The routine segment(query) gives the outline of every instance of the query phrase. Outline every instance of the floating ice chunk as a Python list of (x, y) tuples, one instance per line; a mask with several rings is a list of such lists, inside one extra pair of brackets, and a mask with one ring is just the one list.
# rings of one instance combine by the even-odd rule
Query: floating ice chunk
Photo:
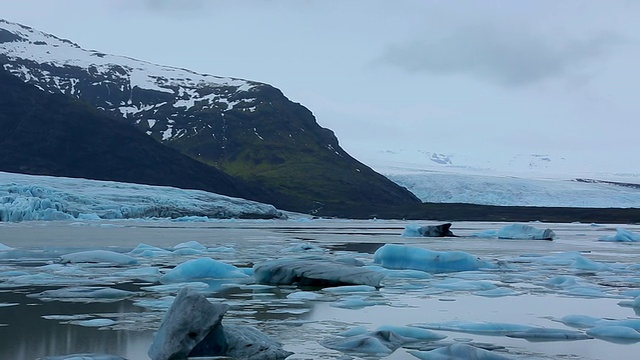
[(95, 285), (96, 279), (81, 277), (58, 276), (44, 273), (39, 273), (37, 274), (22, 275), (8, 279), (8, 284), (11, 284), (19, 286), (29, 285), (34, 286), (59, 286), (82, 285)]
[(188, 287), (195, 290), (199, 290), (204, 291), (210, 289), (210, 285), (208, 283), (200, 282), (181, 282), (177, 283), (167, 284), (161, 285), (157, 285), (141, 287), (141, 290), (148, 291), (163, 293), (176, 293), (184, 287)]
[(616, 228), (616, 234), (611, 236), (604, 236), (599, 239), (599, 241), (618, 242), (640, 242), (640, 234), (629, 231), (623, 228)]
[(565, 288), (574, 287), (579, 285), (578, 278), (573, 276), (559, 275), (546, 281), (544, 285), (555, 288)]
[(434, 330), (438, 330), (460, 332), (484, 335), (504, 335), (510, 333), (526, 331), (534, 328), (530, 326), (518, 324), (504, 323), (482, 322), (454, 321), (448, 321), (450, 322), (432, 323), (423, 323), (411, 324), (410, 326)]
[(328, 261), (312, 259), (279, 259), (265, 262), (254, 266), (254, 277), (258, 283), (273, 285), (291, 285), (324, 287), (350, 285), (366, 285), (378, 287), (384, 275), (361, 267), (351, 266), (339, 263)]
[(373, 265), (364, 267), (371, 270), (380, 272), (386, 276), (384, 277), (395, 278), (423, 279), (429, 279), (433, 277), (432, 275), (424, 271), (407, 269), (403, 270), (388, 269), (381, 266)]
[(590, 328), (595, 326), (603, 320), (603, 319), (590, 316), (582, 315), (567, 315), (558, 320), (557, 320), (565, 325), (577, 328)]
[(445, 237), (449, 236), (454, 238), (456, 236), (450, 231), (451, 223), (446, 223), (439, 225), (422, 226), (415, 224), (410, 224), (406, 226), (401, 236), (404, 237)]
[(37, 298), (43, 300), (55, 300), (71, 302), (112, 302), (121, 300), (136, 295), (136, 293), (128, 291), (106, 287), (88, 287), (70, 287), (48, 290), (35, 294), (27, 295), (30, 297)]
[(617, 304), (620, 306), (638, 308), (640, 308), (640, 296), (637, 296), (634, 300), (630, 301), (621, 301)]
[(471, 235), (473, 237), (490, 239), (491, 238), (496, 238), (497, 236), (498, 230), (486, 230), (484, 231), (475, 233)]
[(634, 343), (640, 341), (640, 332), (632, 328), (624, 326), (608, 326), (597, 326), (586, 331), (586, 334), (595, 338), (612, 342), (617, 343)]
[(460, 360), (464, 359), (491, 360), (509, 360), (510, 358), (504, 356), (490, 351), (478, 348), (474, 346), (462, 343), (456, 343), (430, 351), (421, 351), (411, 350), (407, 352), (420, 359), (429, 360)]
[(19, 305), (19, 303), (0, 303), (0, 308), (3, 307), (8, 307), (15, 306)]
[(14, 250), (14, 248), (8, 246), (2, 243), (0, 243), (0, 251), (5, 251)]
[(141, 243), (135, 247), (129, 254), (148, 257), (164, 255), (169, 255), (172, 253), (165, 249)]
[(335, 294), (342, 293), (366, 292), (372, 292), (377, 290), (377, 288), (372, 286), (364, 285), (352, 285), (348, 286), (342, 286), (327, 288), (323, 289), (324, 292), (327, 292)]
[(72, 321), (71, 324), (78, 325), (86, 327), (104, 327), (113, 325), (117, 322), (111, 319), (92, 319), (90, 320), (86, 320)]
[(409, 326), (402, 326), (384, 325), (377, 328), (376, 331), (390, 331), (395, 333), (403, 337), (423, 341), (433, 341), (442, 340), (448, 336), (440, 334), (425, 329)]
[(61, 263), (105, 263), (117, 265), (134, 265), (139, 262), (134, 258), (123, 254), (105, 250), (90, 250), (86, 251), (62, 255), (61, 258)]
[(391, 331), (377, 331), (346, 337), (338, 337), (323, 340), (319, 342), (322, 346), (343, 352), (349, 352), (369, 354), (379, 354), (383, 355), (390, 354), (405, 343), (416, 341), (415, 339), (411, 339), (405, 338)]
[(177, 266), (164, 275), (159, 279), (161, 283), (165, 284), (181, 282), (204, 281), (214, 279), (232, 279), (247, 280), (251, 278), (235, 266), (214, 260), (210, 258), (200, 258), (187, 261)]
[(221, 321), (223, 316), (228, 309), (228, 305), (218, 303), (214, 304), (210, 302), (203, 296), (188, 288), (183, 288), (176, 297), (173, 303), (165, 315), (148, 352), (149, 357), (153, 360), (185, 359), (194, 348), (212, 332), (216, 334), (222, 334)]
[(307, 291), (297, 291), (286, 296), (287, 299), (296, 300), (314, 300), (318, 299), (322, 297), (323, 296), (315, 292)]
[(341, 300), (330, 304), (331, 307), (334, 307), (348, 309), (360, 309), (371, 306), (382, 305), (386, 305), (387, 302), (380, 300), (373, 300), (365, 296), (359, 296), (353, 295), (355, 296), (348, 296)]
[(81, 354), (74, 354), (59, 356), (48, 356), (38, 359), (41, 360), (127, 360), (124, 358), (119, 356), (113, 355), (104, 354), (86, 353)]
[(522, 295), (522, 292), (519, 292), (508, 288), (502, 287), (501, 287), (493, 289), (480, 291), (476, 291), (472, 293), (474, 295), (488, 297), (494, 297), (513, 296)]
[(182, 256), (197, 255), (201, 254), (205, 251), (202, 250), (185, 247), (186, 248), (180, 248), (173, 251), (173, 254)]
[(601, 263), (593, 261), (583, 256), (578, 255), (575, 259), (572, 265), (574, 268), (582, 270), (599, 271), (607, 271), (611, 270), (611, 267)]
[(497, 288), (495, 284), (485, 281), (475, 281), (463, 280), (450, 278), (442, 281), (432, 283), (432, 286), (438, 288), (442, 288), (454, 291), (472, 291), (491, 290)]
[(157, 267), (143, 267), (141, 268), (131, 269), (120, 272), (114, 273), (115, 276), (120, 277), (131, 279), (141, 280), (151, 282), (156, 282), (162, 275)]
[(261, 360), (281, 360), (293, 354), (282, 349), (282, 345), (263, 334), (257, 329), (250, 326), (223, 326), (221, 320), (229, 306), (225, 304), (211, 303), (203, 296), (185, 287), (178, 294), (164, 317), (148, 353), (149, 357), (153, 360), (164, 360), (206, 357), (227, 356), (231, 358)]
[(556, 235), (551, 229), (538, 229), (530, 225), (522, 224), (510, 224), (494, 232), (491, 230), (474, 234), (475, 237), (490, 238), (496, 237), (500, 239), (548, 240), (553, 240)]
[(468, 253), (460, 251), (442, 252), (407, 246), (392, 244), (386, 244), (374, 253), (374, 262), (390, 269), (409, 269), (418, 270), (435, 273), (475, 270), (482, 267), (489, 267), (489, 264)]
[(189, 242), (184, 242), (176, 245), (172, 248), (177, 249), (188, 248), (197, 250), (204, 251), (208, 248), (200, 243), (196, 241), (187, 241)]
[(348, 337), (365, 334), (369, 332), (369, 330), (364, 326), (357, 326), (342, 332), (337, 335), (339, 336)]
[(233, 253), (237, 251), (232, 247), (220, 246), (219, 247), (207, 248), (207, 252), (226, 253)]
[(547, 341), (570, 340), (579, 340), (590, 339), (590, 336), (580, 331), (572, 330), (549, 328), (537, 328), (532, 328), (522, 331), (513, 332), (505, 334), (507, 337), (520, 338), (530, 341)]

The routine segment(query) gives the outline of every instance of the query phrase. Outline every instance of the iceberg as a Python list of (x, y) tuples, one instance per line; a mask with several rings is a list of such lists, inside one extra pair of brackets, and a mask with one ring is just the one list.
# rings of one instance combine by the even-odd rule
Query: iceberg
[(586, 331), (586, 334), (595, 338), (611, 342), (618, 343), (631, 343), (640, 342), (640, 332), (630, 327), (617, 325), (609, 326), (605, 325), (603, 326), (597, 326)]
[(160, 277), (159, 281), (164, 284), (178, 283), (183, 282), (207, 282), (207, 280), (222, 279), (228, 279), (247, 280), (251, 277), (238, 268), (232, 265), (214, 260), (210, 258), (199, 258), (184, 262)]
[(487, 238), (512, 239), (535, 240), (553, 240), (557, 235), (550, 229), (539, 229), (530, 225), (522, 224), (510, 224), (498, 230), (489, 230), (473, 234), (474, 237)]
[(4, 244), (0, 243), (0, 251), (6, 251), (13, 250), (15, 249)]
[(502, 355), (470, 345), (462, 343), (455, 343), (450, 345), (429, 351), (421, 351), (411, 350), (407, 352), (419, 359), (430, 360), (459, 360), (466, 359), (489, 360), (507, 360), (512, 359)]
[(368, 354), (388, 355), (404, 344), (419, 341), (418, 339), (404, 337), (390, 330), (379, 330), (371, 332), (345, 337), (339, 337), (331, 338), (320, 341), (321, 345), (327, 348), (344, 352), (348, 352)]
[(385, 268), (396, 269), (404, 269), (419, 270), (433, 273), (454, 272), (476, 270), (482, 267), (490, 267), (489, 264), (468, 253), (460, 251), (451, 251), (447, 252), (433, 251), (421, 248), (394, 244), (386, 244), (377, 250), (374, 254), (374, 263), (379, 264)]
[(0, 172), (0, 221), (61, 220), (81, 219), (85, 220), (108, 219), (155, 218), (183, 218), (191, 216), (214, 218), (284, 218), (283, 214), (271, 205), (221, 195), (199, 190), (188, 190), (170, 187), (59, 177), (27, 175)]
[(123, 254), (105, 250), (88, 250), (90, 251), (85, 251), (67, 254), (61, 256), (60, 263), (105, 263), (122, 266), (130, 265), (134, 265), (139, 262), (134, 258)]
[(381, 273), (363, 268), (325, 260), (311, 259), (291, 259), (271, 260), (254, 266), (254, 277), (258, 283), (272, 285), (291, 285), (321, 287), (329, 287), (349, 285), (368, 285), (374, 287), (379, 287), (381, 280), (385, 277)]
[(407, 225), (404, 230), (401, 236), (404, 237), (455, 237), (455, 235), (450, 231), (451, 223), (444, 223), (446, 224), (437, 225), (421, 226), (414, 224)]
[(599, 239), (599, 241), (616, 242), (640, 242), (640, 234), (629, 231), (623, 228), (617, 228), (615, 235), (608, 236), (604, 236)]
[(37, 298), (43, 300), (55, 300), (73, 302), (114, 302), (137, 295), (135, 294), (137, 293), (128, 291), (106, 287), (97, 287), (86, 286), (82, 287), (69, 287), (57, 289), (46, 290), (36, 294), (29, 294), (28, 297)]
[(258, 360), (282, 360), (293, 353), (283, 349), (279, 343), (269, 338), (254, 327), (241, 325), (223, 326), (222, 319), (229, 307), (225, 304), (209, 302), (204, 296), (188, 288), (184, 288), (179, 292), (171, 306), (165, 315), (148, 352), (149, 357), (153, 360), (167, 360), (206, 357), (226, 356), (232, 358)]
[(531, 326), (507, 323), (481, 322), (457, 321), (448, 321), (450, 322), (432, 323), (421, 323), (411, 324), (410, 326), (427, 329), (436, 330), (460, 332), (483, 335), (505, 335), (510, 333), (521, 332), (533, 329)]
[(576, 340), (583, 340), (592, 338), (592, 337), (580, 331), (572, 330), (548, 328), (540, 328), (536, 327), (523, 331), (512, 332), (505, 334), (507, 337), (520, 338), (530, 341), (534, 341), (538, 342), (543, 341)]

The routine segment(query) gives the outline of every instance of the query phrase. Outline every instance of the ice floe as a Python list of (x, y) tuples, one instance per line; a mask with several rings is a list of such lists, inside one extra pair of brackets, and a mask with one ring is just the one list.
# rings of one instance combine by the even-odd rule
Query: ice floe
[(177, 266), (159, 278), (161, 283), (166, 284), (182, 282), (189, 282), (194, 281), (207, 282), (207, 280), (228, 279), (235, 279), (240, 281), (251, 279), (248, 275), (235, 266), (208, 258), (200, 258), (187, 261)]
[(419, 270), (433, 273), (452, 272), (475, 270), (484, 267), (492, 267), (489, 263), (481, 260), (477, 257), (465, 252), (459, 251), (450, 251), (446, 252), (434, 251), (416, 247), (393, 244), (386, 244), (377, 250), (374, 254), (374, 262), (386, 268), (395, 269), (408, 269)]
[(125, 265), (134, 265), (138, 263), (138, 260), (127, 255), (107, 250), (88, 250), (90, 251), (85, 251), (67, 254), (61, 256), (60, 263), (105, 263), (122, 266)]
[(515, 239), (530, 240), (553, 240), (556, 236), (555, 232), (550, 229), (539, 229), (530, 225), (522, 224), (511, 224), (505, 226), (498, 230), (489, 230), (473, 234), (473, 236), (481, 238)]
[(378, 287), (384, 275), (378, 272), (372, 271), (362, 267), (351, 266), (340, 263), (325, 260), (311, 259), (293, 259), (287, 259), (273, 260), (258, 264), (254, 266), (254, 277), (258, 283), (274, 285), (291, 285), (321, 287), (339, 286), (348, 285), (366, 285)]
[(623, 228), (617, 228), (615, 235), (608, 236), (604, 236), (599, 239), (600, 241), (615, 242), (640, 242), (640, 234), (632, 232)]

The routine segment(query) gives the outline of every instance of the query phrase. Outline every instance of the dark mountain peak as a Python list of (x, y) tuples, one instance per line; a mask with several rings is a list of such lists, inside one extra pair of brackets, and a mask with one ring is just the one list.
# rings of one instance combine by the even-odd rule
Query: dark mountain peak
[(69, 40), (60, 38), (50, 34), (45, 33), (24, 25), (17, 23), (10, 22), (0, 18), (0, 43), (9, 42), (27, 42), (34, 45), (41, 46), (46, 45), (55, 47), (64, 46), (68, 46), (76, 48), (80, 48), (80, 46), (74, 43)]

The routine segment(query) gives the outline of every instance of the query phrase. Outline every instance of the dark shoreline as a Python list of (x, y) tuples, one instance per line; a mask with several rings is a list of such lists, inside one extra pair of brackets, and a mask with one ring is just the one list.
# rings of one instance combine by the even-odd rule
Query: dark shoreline
[(355, 219), (369, 219), (373, 218), (386, 219), (460, 221), (500, 221), (511, 222), (534, 221), (568, 223), (572, 222), (597, 223), (640, 224), (640, 208), (589, 208), (553, 207), (502, 206), (450, 203), (423, 203), (423, 204), (400, 206), (392, 206), (384, 208), (354, 208), (333, 209), (332, 214), (325, 215)]

